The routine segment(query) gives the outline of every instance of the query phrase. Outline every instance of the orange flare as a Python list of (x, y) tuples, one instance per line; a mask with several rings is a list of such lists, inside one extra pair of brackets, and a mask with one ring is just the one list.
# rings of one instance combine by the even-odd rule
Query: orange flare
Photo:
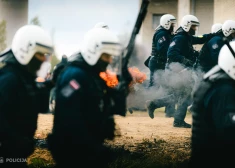
[[(131, 87), (133, 84), (138, 83), (143, 83), (146, 79), (147, 77), (145, 73), (140, 71), (137, 67), (129, 67), (128, 69), (133, 79), (129, 86)], [(100, 75), (101, 78), (106, 81), (107, 86), (112, 87), (114, 87), (118, 85), (118, 81), (117, 76), (116, 74), (108, 70), (105, 72), (101, 72)]]

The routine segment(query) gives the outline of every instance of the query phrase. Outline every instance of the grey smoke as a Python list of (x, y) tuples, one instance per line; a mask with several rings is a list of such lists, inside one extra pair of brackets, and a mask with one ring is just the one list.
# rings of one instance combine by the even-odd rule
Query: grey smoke
[[(148, 88), (149, 79), (150, 75), (150, 69), (144, 65), (144, 61), (147, 59), (150, 53), (145, 46), (141, 41), (140, 37), (137, 34), (135, 46), (131, 57), (129, 61), (129, 67), (133, 67), (133, 66), (137, 67), (140, 71), (145, 73), (147, 75), (147, 79), (141, 84), (135, 84), (127, 98), (127, 104), (129, 108), (135, 107), (133, 108), (144, 110), (145, 108), (145, 102), (148, 100), (153, 100), (161, 98), (171, 94), (173, 94), (177, 96), (181, 94), (191, 94), (194, 87), (198, 84), (201, 79), (203, 74), (200, 69), (195, 70), (191, 69), (186, 69), (182, 64), (178, 63), (173, 63), (168, 66), (171, 71), (167, 71), (160, 70), (156, 71), (154, 78), (156, 83), (162, 86), (159, 88), (151, 87), (153, 88)], [(130, 32), (124, 30), (119, 36), (121, 41), (124, 46), (127, 46), (130, 36)]]
[(161, 86), (158, 88), (155, 87), (147, 88), (149, 80), (145, 80), (143, 84), (136, 84), (127, 98), (127, 103), (129, 108), (132, 107), (139, 109), (145, 109), (145, 102), (148, 100), (155, 100), (173, 94), (177, 97), (178, 96), (182, 94), (185, 95), (190, 95), (193, 89), (199, 82), (202, 79), (203, 73), (199, 68), (196, 70), (190, 69), (186, 69), (182, 64), (178, 63), (173, 63), (169, 65), (169, 70), (157, 70), (154, 76), (155, 82)]

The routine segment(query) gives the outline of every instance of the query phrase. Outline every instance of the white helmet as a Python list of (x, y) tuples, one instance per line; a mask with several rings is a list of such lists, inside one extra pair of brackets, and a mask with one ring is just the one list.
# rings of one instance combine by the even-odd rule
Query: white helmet
[(96, 28), (104, 28), (109, 29), (108, 25), (103, 22), (99, 22), (93, 27)]
[(222, 30), (222, 24), (220, 23), (216, 23), (212, 25), (211, 29), (211, 33), (215, 33), (221, 30)]
[[(225, 73), (227, 73), (231, 78), (235, 80), (235, 58), (231, 52), (226, 44), (221, 48), (218, 59), (218, 63), (219, 67), (225, 71)], [(233, 50), (235, 51), (235, 41), (231, 41), (233, 42), (230, 42), (230, 44)]]
[(233, 20), (226, 20), (222, 26), (222, 30), (224, 35), (227, 37), (233, 33), (235, 32), (235, 21)]
[(45, 54), (52, 54), (53, 50), (53, 45), (52, 40), (49, 34), (44, 30), (40, 27), (35, 25), (26, 25), (17, 30), (12, 41), (12, 47), (11, 45), (12, 51), (13, 53), (18, 62), (23, 65), (27, 65), (33, 57), (35, 53), (39, 52)]
[(95, 65), (102, 54), (105, 53), (115, 56), (120, 56), (122, 49), (121, 45), (120, 45), (118, 37), (111, 31), (107, 29), (101, 28), (96, 28), (90, 30), (85, 34), (84, 39), (81, 50), (81, 53), (85, 61), (90, 65)]
[(176, 23), (176, 18), (172, 15), (170, 14), (167, 14), (163, 15), (160, 19), (160, 25), (167, 30), (169, 30), (171, 26), (172, 23)]
[(182, 19), (180, 25), (187, 33), (189, 31), (192, 25), (194, 25), (199, 26), (200, 24), (198, 18), (192, 15), (185, 15)]

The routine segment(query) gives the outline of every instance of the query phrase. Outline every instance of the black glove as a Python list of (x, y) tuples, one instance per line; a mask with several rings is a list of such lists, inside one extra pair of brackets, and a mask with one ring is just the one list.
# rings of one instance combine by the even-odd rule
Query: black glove
[(191, 67), (193, 66), (193, 62), (191, 60), (184, 58), (182, 62), (182, 64), (183, 64), (188, 67), (192, 66)]

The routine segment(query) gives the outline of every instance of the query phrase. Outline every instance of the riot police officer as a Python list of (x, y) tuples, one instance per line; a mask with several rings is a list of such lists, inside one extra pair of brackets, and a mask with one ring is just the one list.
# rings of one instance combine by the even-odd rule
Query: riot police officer
[(86, 167), (107, 167), (108, 162), (110, 162), (112, 158), (110, 151), (104, 144), (104, 140), (108, 139), (112, 140), (115, 136), (115, 127), (114, 114), (125, 116), (126, 114), (126, 97), (128, 94), (128, 86), (132, 79), (127, 69), (128, 68), (122, 70), (122, 77), (124, 80), (120, 82), (118, 88), (109, 88), (104, 80), (100, 76), (100, 72), (104, 72), (110, 63), (114, 64), (114, 59), (118, 61), (122, 48), (116, 35), (108, 29), (100, 28), (96, 28), (87, 32), (85, 36), (81, 52), (74, 55), (69, 60), (68, 64), (59, 77), (56, 84), (56, 103), (54, 117), (53, 131), (48, 137), (48, 145), (54, 159), (58, 167), (73, 167), (73, 165), (86, 165)]
[[(234, 105), (235, 97), (235, 73), (234, 69), (235, 59), (235, 55), (232, 54), (227, 45), (225, 45), (221, 48), (218, 59), (218, 64), (210, 70), (203, 76), (203, 80), (193, 94), (193, 98), (194, 102), (192, 106), (193, 122), (191, 142), (191, 150), (190, 167), (194, 168), (199, 167), (231, 167), (234, 163), (234, 156), (230, 154), (235, 151), (235, 133), (234, 135), (235, 127), (235, 103)], [(235, 47), (235, 43), (233, 40), (230, 45), (234, 53)], [(235, 29), (231, 29), (232, 33), (234, 33)]]
[[(185, 15), (182, 19), (180, 25), (180, 26), (177, 30), (168, 49), (167, 54), (169, 67), (172, 72), (174, 73), (178, 73), (178, 69), (177, 67), (175, 71), (174, 68), (174, 63), (179, 63), (183, 65), (182, 69), (184, 68), (188, 68), (193, 67), (194, 62), (196, 61), (196, 57), (198, 56), (198, 51), (194, 50), (193, 45), (196, 44), (202, 44), (211, 39), (214, 35), (212, 34), (203, 34), (205, 35), (199, 37), (195, 36), (197, 30), (199, 25), (200, 25), (198, 18), (192, 15)], [(190, 84), (185, 84), (184, 88), (175, 90), (175, 94), (178, 100), (177, 103), (177, 108), (174, 117), (174, 121), (173, 126), (176, 127), (191, 128), (191, 125), (185, 122), (184, 120), (187, 112), (187, 108), (190, 104), (190, 96), (192, 88), (191, 88)], [(181, 79), (183, 75), (184, 74), (182, 74)]]
[[(34, 142), (34, 135), (37, 128), (37, 120), (39, 112), (47, 112), (49, 99), (49, 90), (41, 88), (38, 88), (35, 81), (39, 70), (43, 62), (47, 61), (49, 55), (51, 55), (53, 51), (53, 45), (49, 33), (48, 33), (40, 27), (33, 25), (26, 25), (18, 29), (13, 39), (11, 49), (4, 53), (4, 66), (0, 70), (0, 145), (0, 155), (3, 159), (4, 163), (0, 166), (12, 168), (12, 167), (23, 168), (27, 167), (27, 162), (24, 160), (33, 153), (35, 145)], [(18, 158), (22, 159), (21, 162), (7, 162), (6, 158)], [(46, 94), (42, 94), (43, 91)]]
[[(167, 58), (167, 52), (174, 30), (175, 25), (176, 23), (176, 19), (173, 15), (169, 14), (164, 14), (160, 19), (160, 24), (155, 30), (155, 32), (152, 41), (152, 50), (151, 55), (149, 59), (149, 62), (147, 63), (150, 70), (150, 75), (149, 88), (152, 87), (156, 87), (157, 90), (160, 86), (160, 84), (157, 70), (164, 71)], [(147, 101), (147, 107), (148, 113), (151, 118), (154, 118), (154, 111), (157, 107), (155, 105), (155, 100), (151, 100), (153, 101)], [(175, 105), (176, 104), (172, 103), (168, 105), (165, 108), (166, 117), (173, 117), (175, 110)]]
[[(217, 65), (218, 59), (218, 57), (220, 50), (224, 44), (223, 39), (225, 37), (231, 40), (233, 39), (234, 33), (232, 33), (233, 29), (235, 29), (235, 21), (231, 20), (226, 20), (223, 25), (222, 27), (222, 24), (217, 24), (213, 25), (215, 27), (211, 27), (218, 30), (213, 32), (217, 34), (216, 36), (215, 36), (206, 43), (205, 43), (200, 52), (199, 57), (199, 64), (204, 72), (206, 72), (216, 65)], [(220, 26), (221, 27), (216, 27), (216, 26)]]

